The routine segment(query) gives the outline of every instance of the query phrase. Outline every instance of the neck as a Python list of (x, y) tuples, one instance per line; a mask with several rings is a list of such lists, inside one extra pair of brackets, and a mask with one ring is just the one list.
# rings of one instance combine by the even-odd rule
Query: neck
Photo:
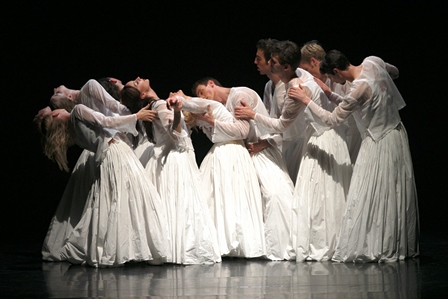
[(287, 73), (283, 73), (282, 76), (279, 75), (280, 80), (286, 84), (292, 80), (293, 79), (298, 77), (296, 73), (297, 72), (289, 72)]
[(69, 94), (69, 98), (76, 103), (77, 103), (77, 99), (79, 94), (80, 94), (80, 90), (71, 90)]
[(280, 81), (280, 77), (277, 75), (272, 73), (268, 73), (270, 74), (267, 74), (267, 76), (274, 84), (275, 85)]
[(217, 101), (218, 101), (225, 105), (227, 101), (228, 96), (229, 96), (231, 88), (220, 87), (218, 92), (216, 93), (216, 97)]
[(347, 80), (351, 82), (359, 77), (360, 74), (362, 70), (362, 65), (355, 66), (351, 65), (350, 65), (347, 71), (350, 76), (349, 80), (348, 78)]

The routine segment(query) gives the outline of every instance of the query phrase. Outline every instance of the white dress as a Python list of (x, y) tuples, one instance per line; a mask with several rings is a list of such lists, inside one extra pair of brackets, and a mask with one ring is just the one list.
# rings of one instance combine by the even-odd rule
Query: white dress
[(201, 176), (195, 158), (192, 142), (182, 119), (182, 129), (180, 133), (172, 129), (173, 111), (168, 110), (164, 100), (158, 100), (152, 108), (158, 111), (158, 119), (153, 122), (153, 128), (155, 141), (154, 148), (154, 153), (148, 162), (145, 169), (151, 180), (156, 186), (163, 201), (166, 206), (168, 222), (164, 228), (167, 232), (167, 238), (168, 246), (166, 262), (178, 264), (197, 264), (221, 262), (221, 255), (218, 243), (216, 230), (205, 199), (201, 190)]
[(342, 98), (334, 93), (330, 96), (342, 101), (331, 114), (310, 103), (308, 108), (330, 126), (344, 121), (349, 115), (353, 114), (363, 139), (353, 171), (339, 242), (333, 260), (343, 262), (391, 262), (419, 255), (419, 224), (417, 195), (412, 163), (407, 134), (399, 115), (399, 110), (405, 106), (404, 101), (387, 71), (388, 65), (378, 57), (370, 56), (363, 61), (361, 74), (353, 81), (351, 92)]
[[(78, 223), (80, 219), (89, 193), (96, 178), (97, 166), (95, 160), (95, 153), (84, 148), (74, 167), (70, 177), (51, 223), (42, 247), (42, 254), (44, 259), (49, 260), (59, 260), (61, 253), (60, 251), (67, 237), (72, 234), (73, 229)], [(91, 79), (82, 86), (76, 99), (77, 104), (82, 104), (107, 116), (127, 115), (130, 114), (129, 110), (117, 101), (95, 80)], [(106, 128), (104, 129), (109, 135), (120, 134), (120, 138), (124, 139), (125, 135), (112, 128)]]
[[(303, 105), (287, 97), (285, 100), (282, 114), (279, 119), (266, 118), (256, 113), (255, 120), (260, 125), (262, 125), (272, 132), (284, 132), (284, 137), (294, 140), (301, 140), (302, 146), (296, 148), (297, 154), (296, 159), (300, 159), (294, 194), (294, 201), (292, 205), (291, 235), (292, 241), (291, 255), (295, 255), (296, 261), (311, 260), (327, 260), (331, 258), (336, 247), (352, 171), (351, 161), (344, 136), (334, 130), (328, 130), (325, 125), (306, 113)], [(301, 85), (305, 87), (313, 101), (319, 106), (325, 106), (330, 104), (323, 92), (308, 72), (301, 70)], [(299, 79), (295, 78), (288, 83), (286, 87), (288, 88), (299, 84)]]
[(104, 128), (113, 128), (124, 133), (132, 132), (136, 135), (135, 126), (136, 119), (135, 115), (108, 117), (81, 104), (77, 104), (71, 113), (69, 125), (71, 125), (75, 133), (75, 143), (82, 148), (94, 152), (95, 172), (93, 183), (90, 187), (83, 211), (72, 230), (63, 235), (59, 235), (57, 242), (53, 243), (47, 238), (54, 238), (53, 225), (50, 225), (47, 235), (46, 245), (52, 247), (49, 251), (58, 255), (44, 255), (44, 259), (55, 261), (68, 261), (72, 263), (86, 264), (97, 267), (119, 266), (130, 261), (162, 261), (165, 255), (166, 245), (166, 236), (162, 228), (166, 221), (165, 210), (161, 199), (155, 187), (146, 175), (143, 167), (128, 145)]
[(142, 122), (140, 120), (140, 124), (139, 135), (135, 138), (137, 139), (136, 144), (135, 146), (134, 143), (132, 149), (133, 147), (134, 152), (139, 159), (143, 166), (144, 168), (152, 156), (154, 152), (154, 143), (150, 141), (149, 140), (146, 134), (146, 132)]
[(262, 200), (259, 183), (253, 163), (243, 141), (249, 130), (248, 122), (236, 120), (230, 112), (219, 102), (200, 98), (192, 98), (188, 100), (183, 99), (183, 110), (195, 113), (202, 113), (206, 111), (208, 105), (210, 105), (215, 122), (237, 124), (240, 130), (231, 134), (221, 134), (215, 131), (214, 127), (203, 121), (197, 119), (197, 124), (214, 144), (201, 162), (200, 169), (202, 176), (202, 189), (209, 201), (208, 205), (217, 230), (220, 249), (223, 256), (245, 257), (250, 258), (259, 257), (265, 254), (264, 246), (263, 219), (261, 204)]
[[(290, 178), (287, 168), (278, 144), (281, 144), (283, 138), (278, 134), (269, 134), (264, 128), (259, 126), (253, 120), (249, 122), (250, 124), (250, 130), (245, 142), (248, 143), (257, 143), (259, 138), (269, 141), (270, 146), (255, 154), (251, 155), (257, 174), (262, 196), (263, 217), (266, 245), (266, 250), (265, 257), (272, 260), (279, 260), (290, 259), (290, 249), (291, 245), (290, 232), (291, 210), (294, 194), (294, 185)], [(259, 95), (253, 90), (246, 87), (235, 87), (231, 89), (226, 102), (226, 107), (230, 112), (234, 112), (234, 107), (239, 105), (242, 99), (255, 111), (259, 114), (269, 117), (268, 113)], [(231, 130), (231, 126), (215, 122), (215, 131)]]
[[(305, 137), (306, 143), (302, 150), (300, 166), (295, 187), (296, 201), (293, 207), (293, 247), (295, 251), (297, 261), (310, 260), (323, 261), (331, 259), (335, 251), (342, 223), (342, 216), (344, 212), (352, 173), (352, 164), (345, 137), (344, 131), (332, 129), (328, 130), (322, 130), (322, 126), (313, 119), (307, 118), (307, 127), (305, 131)], [(310, 80), (301, 85), (308, 88), (312, 94), (313, 102), (321, 107), (325, 107), (330, 104), (327, 98), (318, 85)]]

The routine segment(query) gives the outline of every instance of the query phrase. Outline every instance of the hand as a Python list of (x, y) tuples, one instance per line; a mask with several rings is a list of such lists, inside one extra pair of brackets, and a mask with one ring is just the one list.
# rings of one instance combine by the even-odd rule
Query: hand
[(177, 97), (175, 97), (176, 101), (172, 103), (174, 104), (170, 106), (173, 108), (173, 109), (175, 113), (180, 112), (182, 110), (183, 104), (181, 99)]
[(150, 105), (148, 104), (147, 106), (143, 107), (140, 111), (136, 113), (137, 119), (140, 120), (152, 122), (157, 116), (157, 111), (155, 110), (149, 110)]
[(185, 95), (183, 91), (181, 90), (176, 91), (178, 92), (170, 92), (169, 97), (173, 97), (177, 96), (187, 99), (191, 98), (190, 97)]
[(235, 118), (240, 119), (244, 119), (248, 120), (253, 119), (255, 118), (256, 112), (252, 110), (252, 108), (243, 100), (241, 100), (241, 106), (235, 106), (234, 109), (234, 114)]
[(167, 99), (166, 100), (166, 105), (169, 110), (172, 110), (172, 107), (176, 105), (179, 100), (176, 96), (171, 96)]
[(198, 119), (208, 123), (213, 126), (214, 126), (214, 119), (212, 111), (210, 105), (207, 106), (207, 110), (205, 113), (199, 114), (194, 114), (196, 117)]
[(296, 101), (301, 102), (306, 105), (311, 101), (309, 97), (307, 95), (304, 89), (301, 85), (297, 85), (299, 86), (294, 86), (289, 89), (288, 93), (288, 97)]
[(251, 155), (255, 154), (261, 151), (270, 146), (269, 142), (266, 140), (262, 139), (258, 139), (258, 142), (256, 143), (251, 143), (246, 145), (246, 147)]
[(331, 89), (323, 82), (319, 79), (318, 78), (314, 78), (315, 81), (321, 88), (327, 96), (330, 94), (331, 94)]

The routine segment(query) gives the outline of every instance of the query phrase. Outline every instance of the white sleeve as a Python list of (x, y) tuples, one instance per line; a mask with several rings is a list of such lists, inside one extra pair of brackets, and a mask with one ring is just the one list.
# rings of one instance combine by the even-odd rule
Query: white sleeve
[(319, 106), (315, 102), (311, 101), (308, 105), (307, 108), (315, 115), (320, 118), (323, 122), (329, 126), (334, 126), (339, 124), (345, 121), (353, 112), (357, 106), (359, 102), (362, 102), (365, 95), (368, 91), (369, 87), (366, 82), (358, 82), (356, 88), (352, 89), (350, 93), (342, 98), (336, 94), (332, 93), (332, 95), (340, 97), (341, 101), (337, 107), (331, 112), (328, 111)]
[[(214, 132), (212, 133), (218, 136), (224, 136), (233, 140), (243, 139), (243, 140), (247, 138), (250, 130), (250, 125), (249, 121), (243, 120), (238, 120), (232, 123), (227, 122), (223, 122), (215, 119)], [(232, 101), (226, 105), (233, 116), (233, 107), (237, 106), (241, 106), (241, 100), (244, 100), (250, 107), (254, 107), (256, 104), (252, 98), (245, 93), (239, 93), (238, 96), (228, 100)]]
[(130, 114), (129, 109), (111, 96), (103, 87), (99, 82), (91, 78), (86, 84), (90, 96), (95, 100), (100, 102), (109, 110), (114, 113), (121, 115), (126, 115)]
[[(173, 111), (168, 109), (166, 103), (167, 102), (163, 100), (159, 100), (157, 106), (156, 104), (154, 110), (157, 110), (158, 116), (166, 133), (175, 141), (179, 143), (182, 143), (184, 138), (188, 137), (188, 134), (184, 127), (186, 125), (182, 124), (183, 129), (179, 132), (178, 132), (172, 128), (172, 126), (174, 119), (174, 113)], [(183, 122), (183, 119), (180, 121)]]
[(284, 100), (284, 103), (281, 116), (277, 119), (262, 115), (258, 113), (256, 114), (254, 119), (258, 125), (262, 126), (270, 133), (282, 133), (286, 131), (294, 122), (299, 113), (305, 109), (305, 105), (288, 97)]
[(82, 121), (98, 126), (105, 128), (112, 128), (124, 133), (130, 133), (137, 137), (138, 133), (136, 129), (137, 116), (134, 114), (119, 116), (107, 116), (88, 107), (82, 104), (77, 104), (72, 112), (76, 114), (75, 116)]

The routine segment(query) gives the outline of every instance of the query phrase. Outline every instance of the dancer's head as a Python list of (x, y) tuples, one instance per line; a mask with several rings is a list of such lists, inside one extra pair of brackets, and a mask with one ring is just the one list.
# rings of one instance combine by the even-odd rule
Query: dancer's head
[(45, 107), (38, 112), (34, 119), (34, 123), (36, 124), (37, 128), (41, 135), (41, 142), (44, 153), (49, 159), (57, 163), (61, 170), (69, 171), (67, 157), (67, 148), (74, 144), (73, 138), (68, 127), (68, 123), (70, 115), (71, 114), (64, 109), (56, 109), (52, 111), (49, 107)]
[(69, 89), (63, 85), (58, 86), (60, 87), (54, 88), (54, 93), (51, 97), (49, 103), (51, 109), (64, 109), (68, 111), (71, 111), (75, 105), (74, 94), (75, 90)]

